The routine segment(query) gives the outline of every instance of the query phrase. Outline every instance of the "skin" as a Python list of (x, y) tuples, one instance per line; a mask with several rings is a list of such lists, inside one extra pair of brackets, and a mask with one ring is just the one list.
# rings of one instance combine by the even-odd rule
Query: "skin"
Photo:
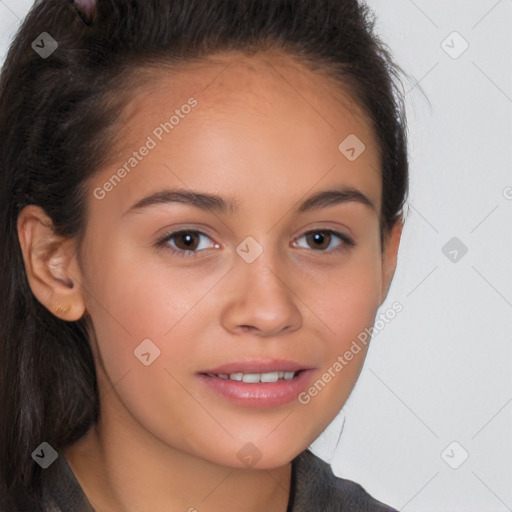
[[(109, 164), (96, 174), (89, 188), (86, 235), (81, 246), (55, 235), (43, 210), (31, 204), (19, 215), (18, 230), (30, 286), (37, 299), (61, 319), (72, 322), (87, 314), (92, 318), (91, 346), (96, 364), (101, 406), (101, 420), (78, 442), (63, 451), (91, 503), (99, 509), (126, 512), (184, 510), (285, 512), (288, 501), (292, 460), (324, 430), (344, 405), (358, 378), (367, 352), (365, 346), (307, 405), (294, 401), (277, 407), (255, 408), (238, 406), (211, 392), (198, 382), (197, 372), (249, 357), (292, 359), (314, 367), (309, 385), (319, 379), (365, 328), (372, 326), (378, 308), (386, 297), (395, 268), (402, 225), (399, 220), (380, 246), (381, 185), (379, 151), (371, 125), (348, 94), (321, 73), (311, 71), (290, 57), (269, 53), (248, 57), (226, 53), (173, 73), (164, 71), (123, 110), (123, 127)], [(160, 124), (192, 96), (199, 103), (103, 200), (96, 199), (92, 190), (103, 185)], [(162, 189), (176, 187), (236, 198), (239, 205), (237, 213), (203, 211), (183, 203), (161, 204), (125, 214), (136, 201)], [(295, 212), (297, 204), (316, 192), (336, 186), (350, 186), (365, 194), (376, 208), (352, 201), (300, 214)], [(196, 256), (186, 258), (154, 245), (167, 232), (186, 228), (204, 233), (193, 238)], [(349, 161), (337, 147), (350, 134), (356, 134), (367, 148), (355, 161)], [(147, 337), (162, 351), (150, 366), (144, 366), (132, 352)], [(250, 235), (264, 250), (250, 265), (235, 250)], [(249, 468), (236, 455), (249, 441), (261, 451), (261, 459)], [(331, 229), (352, 237), (356, 245), (350, 248), (334, 234), (319, 243), (304, 234)], [(185, 253), (187, 246), (177, 236), (166, 244)]]

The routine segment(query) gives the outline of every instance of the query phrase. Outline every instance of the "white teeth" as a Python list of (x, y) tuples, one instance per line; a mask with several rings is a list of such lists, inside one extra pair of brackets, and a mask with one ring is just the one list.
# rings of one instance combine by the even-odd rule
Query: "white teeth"
[(276, 382), (279, 378), (279, 372), (275, 371), (277, 372), (274, 372), (262, 373), (260, 379), (261, 382)]
[(251, 383), (255, 383), (260, 382), (260, 374), (244, 374), (242, 378), (243, 383), (244, 382)]
[(260, 382), (269, 383), (276, 382), (281, 379), (288, 380), (292, 380), (294, 377), (296, 372), (274, 371), (276, 372), (256, 373), (251, 373), (245, 374), (240, 372), (236, 373), (232, 373), (228, 375), (222, 374), (216, 375), (223, 379), (228, 379), (238, 381), (242, 381), (246, 383), (256, 383)]

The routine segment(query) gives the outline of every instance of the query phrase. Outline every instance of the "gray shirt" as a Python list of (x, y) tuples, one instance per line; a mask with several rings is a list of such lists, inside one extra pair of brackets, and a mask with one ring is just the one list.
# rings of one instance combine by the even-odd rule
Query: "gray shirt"
[[(332, 471), (331, 466), (308, 450), (304, 450), (292, 462), (292, 467), (290, 493), (287, 512), (397, 512), (396, 510), (373, 498), (359, 485), (349, 480), (336, 477)], [(19, 512), (96, 512), (84, 493), (63, 453), (59, 452), (57, 460), (48, 468), (43, 471), (43, 479), (44, 499), (49, 504), (44, 507), (40, 504), (33, 506), (25, 505)], [(17, 512), (19, 511), (11, 506), (7, 508), (1, 507), (0, 512)]]

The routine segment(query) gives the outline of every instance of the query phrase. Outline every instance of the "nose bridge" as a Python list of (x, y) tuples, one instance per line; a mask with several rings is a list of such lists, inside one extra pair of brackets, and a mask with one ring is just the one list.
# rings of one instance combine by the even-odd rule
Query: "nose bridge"
[[(252, 237), (247, 237), (237, 248), (237, 256), (234, 266), (232, 279), (234, 279), (232, 300), (226, 309), (227, 313), (225, 320), (227, 328), (232, 329), (251, 327), (267, 335), (274, 334), (284, 329), (295, 328), (300, 324), (300, 314), (289, 283), (286, 278), (292, 273), (285, 272), (276, 247), (269, 247), (266, 242), (265, 248)], [(273, 237), (266, 237), (267, 242)]]
[(235, 266), (235, 270), (241, 286), (249, 296), (261, 295), (271, 297), (275, 300), (287, 300), (286, 276), (283, 275), (283, 266), (279, 260), (279, 254), (275, 247), (271, 247), (270, 237), (266, 238), (265, 248), (253, 239), (247, 239), (238, 246), (237, 251), (239, 258)]
[(260, 288), (269, 294), (273, 294), (286, 295), (286, 278), (280, 270), (283, 267), (277, 261), (275, 251), (265, 250), (253, 263), (247, 264), (240, 264), (241, 269), (241, 278), (248, 281), (248, 285), (253, 287), (257, 292)]

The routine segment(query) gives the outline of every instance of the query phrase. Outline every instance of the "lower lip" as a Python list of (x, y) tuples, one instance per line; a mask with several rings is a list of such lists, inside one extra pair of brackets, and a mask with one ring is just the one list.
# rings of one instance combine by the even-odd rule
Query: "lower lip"
[(229, 400), (236, 405), (252, 407), (273, 407), (285, 404), (297, 399), (297, 397), (307, 386), (311, 376), (312, 370), (302, 370), (293, 380), (281, 380), (271, 383), (249, 383), (216, 377), (212, 377), (205, 374), (199, 374), (198, 376), (201, 382), (216, 393)]

